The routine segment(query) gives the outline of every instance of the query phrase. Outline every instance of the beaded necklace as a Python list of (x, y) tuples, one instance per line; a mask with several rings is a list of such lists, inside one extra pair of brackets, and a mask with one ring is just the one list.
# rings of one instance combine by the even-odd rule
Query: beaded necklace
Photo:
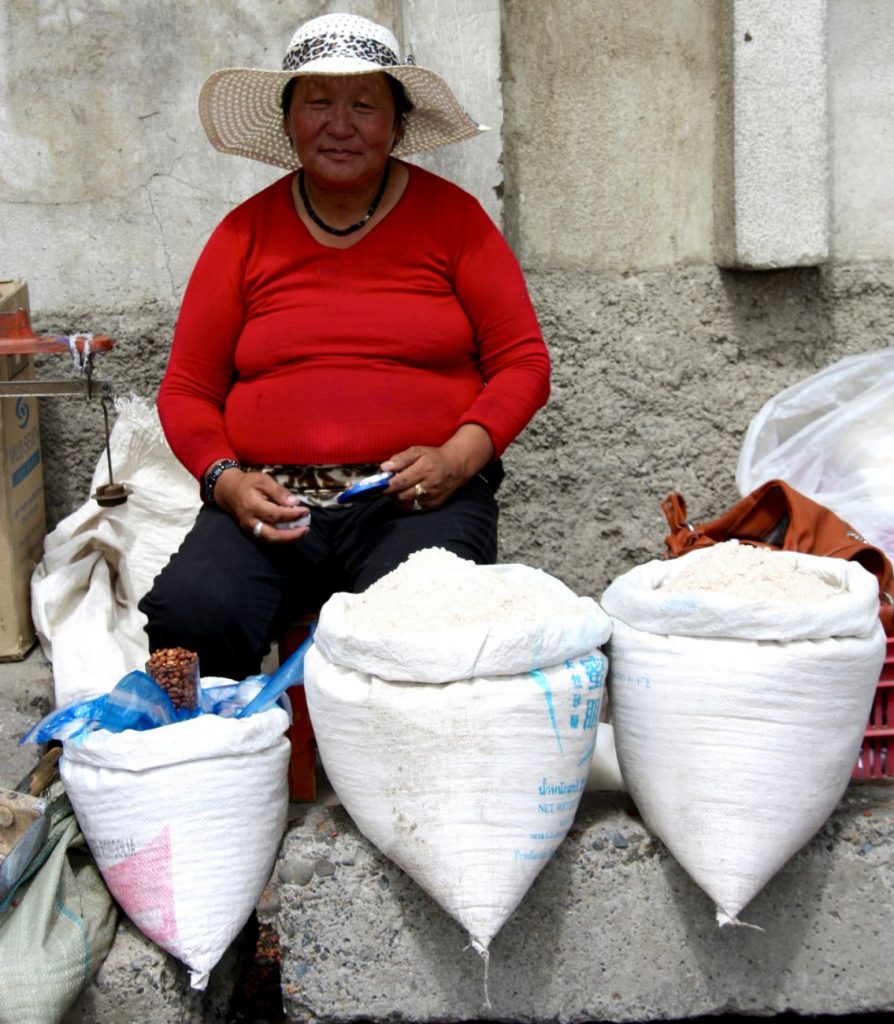
[(360, 220), (345, 228), (336, 228), (325, 223), (313, 209), (306, 191), (303, 168), (299, 169), (298, 178), (299, 193), (304, 207), (308, 215), (316, 225), (329, 234), (341, 237), (354, 233), (363, 227), (369, 220), (376, 210), (383, 196), (389, 180), (391, 163), (390, 158), (385, 167), (384, 173), (377, 191), (366, 213)]

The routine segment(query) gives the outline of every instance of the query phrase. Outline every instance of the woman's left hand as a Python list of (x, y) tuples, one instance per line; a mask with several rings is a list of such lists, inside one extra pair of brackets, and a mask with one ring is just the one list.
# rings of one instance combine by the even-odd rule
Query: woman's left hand
[(464, 424), (444, 445), (437, 447), (414, 445), (396, 454), (382, 464), (381, 469), (395, 473), (385, 492), (406, 509), (420, 508), (424, 510), (436, 509), (445, 503), (456, 490), (470, 480), (492, 459), (494, 449), (488, 433), (477, 424)]

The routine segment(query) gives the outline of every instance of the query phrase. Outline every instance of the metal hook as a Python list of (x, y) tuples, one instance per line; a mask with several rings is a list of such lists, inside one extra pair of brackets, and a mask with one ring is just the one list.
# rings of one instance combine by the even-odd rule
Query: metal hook
[(105, 447), (109, 479), (109, 483), (98, 487), (93, 496), (100, 506), (115, 506), (126, 502), (129, 491), (124, 484), (114, 482), (110, 444), (109, 408), (112, 401), (112, 390), (110, 382), (102, 382), (101, 404), (104, 422), (105, 440)]

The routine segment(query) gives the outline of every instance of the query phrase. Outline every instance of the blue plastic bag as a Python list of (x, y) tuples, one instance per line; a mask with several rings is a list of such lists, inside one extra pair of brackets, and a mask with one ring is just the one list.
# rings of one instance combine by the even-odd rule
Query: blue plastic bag
[(118, 733), (128, 729), (144, 731), (206, 714), (242, 718), (267, 710), (278, 702), (288, 711), (289, 707), (285, 692), (289, 687), (303, 684), (304, 657), (312, 641), (312, 629), (307, 639), (274, 673), (252, 676), (238, 683), (200, 689), (198, 708), (189, 710), (176, 708), (165, 690), (143, 671), (134, 671), (123, 677), (109, 693), (55, 710), (43, 718), (22, 737), (19, 743), (43, 743), (53, 740), (72, 740), (83, 737), (98, 728)]
[(109, 693), (90, 700), (75, 703), (54, 711), (47, 715), (22, 737), (19, 743), (43, 743), (52, 740), (72, 740), (100, 728), (115, 732), (131, 729), (143, 731), (195, 716), (199, 712), (176, 709), (165, 691), (144, 672), (134, 671), (123, 677)]

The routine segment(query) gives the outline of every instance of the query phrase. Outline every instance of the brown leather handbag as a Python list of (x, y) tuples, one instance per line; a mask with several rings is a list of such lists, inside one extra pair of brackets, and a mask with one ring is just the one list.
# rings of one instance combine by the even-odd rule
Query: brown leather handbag
[(880, 618), (888, 636), (894, 635), (894, 584), (891, 562), (882, 550), (867, 543), (857, 531), (833, 512), (797, 491), (781, 480), (771, 480), (750, 493), (721, 516), (703, 524), (693, 525), (688, 521), (686, 503), (682, 495), (673, 492), (660, 505), (672, 532), (664, 539), (669, 552), (664, 557), (673, 558), (698, 548), (733, 539), (752, 545), (846, 559), (857, 562), (878, 578), (880, 597)]

